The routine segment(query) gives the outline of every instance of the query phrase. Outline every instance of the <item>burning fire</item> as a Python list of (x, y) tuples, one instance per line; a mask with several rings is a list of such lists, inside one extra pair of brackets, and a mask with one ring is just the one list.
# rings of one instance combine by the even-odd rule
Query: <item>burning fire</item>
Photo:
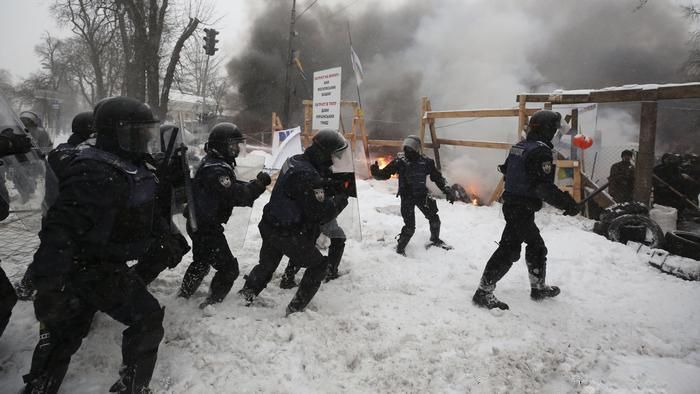
[[(394, 158), (392, 155), (383, 155), (385, 156), (381, 156), (375, 157), (375, 161), (379, 164), (379, 168), (383, 168), (391, 162)], [(391, 176), (393, 177), (391, 178), (397, 178), (399, 174), (395, 174)]]
[(481, 202), (477, 194), (475, 185), (468, 185), (465, 187), (456, 183), (451, 186), (455, 191), (457, 196), (457, 200), (466, 203), (470, 203), (475, 206), (480, 206)]
[(391, 155), (387, 155), (383, 156), (377, 157), (375, 159), (377, 163), (378, 163), (380, 168), (383, 168), (393, 160), (393, 156)]

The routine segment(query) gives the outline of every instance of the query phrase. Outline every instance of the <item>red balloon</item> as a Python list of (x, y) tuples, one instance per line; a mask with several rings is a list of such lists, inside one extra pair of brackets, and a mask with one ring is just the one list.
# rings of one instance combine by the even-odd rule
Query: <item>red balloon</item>
[(573, 139), (573, 144), (579, 148), (584, 150), (591, 147), (593, 144), (593, 140), (589, 137), (586, 136), (582, 134), (577, 134)]

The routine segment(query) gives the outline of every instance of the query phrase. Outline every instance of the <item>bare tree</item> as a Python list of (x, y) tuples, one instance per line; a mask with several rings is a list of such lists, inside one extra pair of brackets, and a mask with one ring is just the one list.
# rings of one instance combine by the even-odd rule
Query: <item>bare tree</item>
[(117, 17), (112, 2), (104, 0), (56, 0), (52, 8), (57, 16), (59, 21), (70, 26), (72, 31), (81, 39), (84, 45), (83, 50), (83, 57), (91, 67), (93, 77), (92, 86), (94, 90), (90, 102), (106, 97), (111, 89), (108, 85), (115, 80), (106, 78), (110, 68), (115, 68), (110, 62), (114, 60), (110, 53), (119, 47), (115, 44), (118, 39)]

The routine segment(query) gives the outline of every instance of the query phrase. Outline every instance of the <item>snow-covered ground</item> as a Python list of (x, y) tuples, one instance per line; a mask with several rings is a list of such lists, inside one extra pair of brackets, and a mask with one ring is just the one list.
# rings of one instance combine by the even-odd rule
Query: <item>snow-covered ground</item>
[[(423, 247), (428, 238), (428, 224), (417, 211), (417, 230), (404, 258), (394, 253), (395, 239), (402, 225), (394, 180), (387, 182), (359, 182), (364, 241), (349, 241), (340, 271), (348, 274), (323, 286), (306, 312), (284, 318), (284, 309), (294, 292), (277, 287), (284, 262), (255, 307), (243, 307), (236, 294), (244, 279), (238, 279), (230, 296), (214, 310), (200, 311), (197, 306), (207, 293), (206, 285), (188, 302), (174, 297), (190, 256), (175, 270), (165, 272), (150, 288), (166, 308), (165, 335), (151, 388), (160, 393), (265, 393), (394, 392), (424, 393), (469, 392), (696, 393), (700, 391), (700, 282), (687, 282), (659, 272), (640, 259), (630, 247), (610, 242), (589, 231), (593, 223), (585, 219), (566, 217), (547, 209), (536, 216), (549, 250), (548, 281), (563, 288), (560, 297), (537, 303), (530, 300), (525, 261), (517, 262), (497, 288), (497, 295), (511, 306), (511, 311), (485, 311), (470, 304), (485, 263), (495, 248), (504, 224), (499, 205), (484, 207), (439, 202), (443, 238), (456, 247), (451, 251)], [(68, 393), (106, 392), (115, 379), (120, 362), (121, 325), (98, 313), (92, 331), (73, 360), (61, 391)], [(39, 332), (30, 303), (20, 302), (0, 343), (0, 392), (18, 392)], [(260, 240), (256, 227), (266, 195), (255, 206), (244, 250), (236, 251), (243, 275), (256, 263)], [(3, 261), (3, 266), (13, 280), (19, 278), (24, 267)]]

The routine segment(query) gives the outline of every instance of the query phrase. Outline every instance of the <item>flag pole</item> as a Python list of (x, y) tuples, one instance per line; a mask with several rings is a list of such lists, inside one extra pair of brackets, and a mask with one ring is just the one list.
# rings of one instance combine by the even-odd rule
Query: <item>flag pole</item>
[[(360, 108), (362, 108), (361, 96), (359, 84), (356, 77), (356, 86), (358, 98), (358, 103)], [(350, 47), (351, 47), (351, 53), (352, 51), (352, 42), (349, 18), (347, 21), (348, 34)]]

